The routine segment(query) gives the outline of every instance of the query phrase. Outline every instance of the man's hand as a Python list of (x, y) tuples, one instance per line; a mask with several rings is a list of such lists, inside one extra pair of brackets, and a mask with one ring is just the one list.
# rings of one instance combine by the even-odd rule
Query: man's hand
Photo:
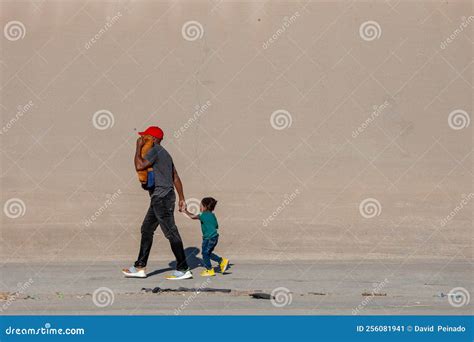
[(182, 212), (187, 208), (186, 202), (184, 198), (181, 199), (180, 198), (178, 203), (179, 211)]
[(184, 210), (183, 210), (186, 215), (190, 218), (196, 220), (200, 218), (200, 216), (189, 212), (186, 207)]
[(144, 141), (141, 136), (139, 137), (138, 138), (136, 144), (137, 150), (141, 150), (141, 149), (143, 146), (145, 142)]

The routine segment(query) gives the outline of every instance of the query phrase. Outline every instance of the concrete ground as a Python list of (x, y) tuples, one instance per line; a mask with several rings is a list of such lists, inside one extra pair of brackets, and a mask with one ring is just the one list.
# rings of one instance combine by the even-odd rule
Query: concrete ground
[[(170, 281), (163, 278), (171, 269), (166, 263), (152, 262), (148, 269), (150, 276), (145, 279), (125, 279), (119, 270), (127, 263), (110, 262), (59, 264), (8, 264), (1, 267), (2, 314), (12, 315), (47, 314), (105, 314), (140, 315), (162, 314), (166, 315), (183, 314), (187, 315), (220, 314), (294, 315), (303, 314), (328, 315), (337, 314), (348, 315), (391, 314), (464, 315), (473, 313), (472, 302), (457, 308), (449, 304), (448, 297), (442, 296), (456, 287), (463, 287), (471, 294), (473, 289), (472, 264), (467, 261), (438, 262), (432, 261), (393, 261), (387, 262), (359, 260), (355, 261), (280, 262), (235, 262), (226, 274), (210, 278), (202, 278), (198, 275), (201, 268), (194, 268), (194, 279), (181, 281)], [(181, 287), (210, 289), (230, 289), (231, 293), (183, 292), (152, 293), (141, 290), (156, 287), (174, 289)], [(286, 288), (277, 290), (275, 301), (251, 298), (248, 294), (256, 292), (270, 293), (277, 288)], [(374, 292), (377, 296), (362, 296)]]

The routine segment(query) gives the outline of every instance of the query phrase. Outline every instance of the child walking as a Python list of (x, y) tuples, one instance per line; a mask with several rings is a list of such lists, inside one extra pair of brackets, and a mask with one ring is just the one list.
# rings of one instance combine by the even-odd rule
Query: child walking
[(201, 212), (197, 215), (190, 213), (186, 207), (185, 212), (191, 219), (199, 219), (201, 223), (201, 228), (203, 237), (202, 248), (202, 252), (203, 262), (206, 269), (201, 272), (201, 276), (206, 277), (211, 276), (215, 276), (215, 271), (211, 264), (211, 259), (219, 264), (221, 273), (223, 273), (227, 270), (229, 263), (228, 259), (220, 257), (213, 252), (218, 242), (219, 235), (217, 231), (218, 227), (218, 220), (213, 212), (217, 203), (215, 199), (211, 197), (207, 197), (202, 199), (200, 206)]

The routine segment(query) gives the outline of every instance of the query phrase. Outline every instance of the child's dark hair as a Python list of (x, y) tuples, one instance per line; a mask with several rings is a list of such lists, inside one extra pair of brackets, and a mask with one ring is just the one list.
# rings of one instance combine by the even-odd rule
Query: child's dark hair
[(214, 211), (215, 207), (217, 203), (217, 200), (211, 197), (206, 197), (202, 199), (201, 203), (206, 210), (213, 211)]

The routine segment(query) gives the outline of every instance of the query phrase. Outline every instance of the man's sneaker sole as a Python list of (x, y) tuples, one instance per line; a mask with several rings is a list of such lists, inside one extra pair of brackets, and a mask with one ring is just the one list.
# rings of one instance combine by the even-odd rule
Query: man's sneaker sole
[(122, 274), (123, 273), (125, 277), (130, 278), (147, 278), (147, 277), (146, 273), (130, 273), (122, 270)]
[(184, 275), (179, 277), (173, 276), (166, 276), (166, 279), (171, 280), (180, 280), (189, 279), (193, 278), (193, 277), (192, 273), (188, 271)]

